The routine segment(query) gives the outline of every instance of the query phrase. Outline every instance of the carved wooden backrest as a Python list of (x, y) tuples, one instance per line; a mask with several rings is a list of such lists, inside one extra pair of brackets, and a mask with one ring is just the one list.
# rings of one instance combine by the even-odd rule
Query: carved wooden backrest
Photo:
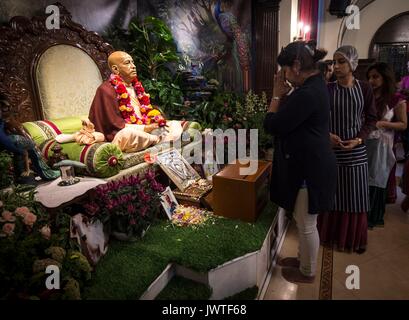
[(47, 15), (37, 16), (30, 19), (18, 16), (11, 19), (8, 27), (0, 27), (0, 93), (5, 96), (10, 105), (13, 115), (21, 122), (72, 115), (88, 114), (86, 105), (91, 103), (96, 88), (102, 80), (107, 78), (110, 72), (107, 65), (107, 57), (114, 49), (94, 32), (90, 32), (71, 20), (71, 15), (61, 4), (56, 3), (60, 10), (60, 29), (46, 29), (46, 23)]

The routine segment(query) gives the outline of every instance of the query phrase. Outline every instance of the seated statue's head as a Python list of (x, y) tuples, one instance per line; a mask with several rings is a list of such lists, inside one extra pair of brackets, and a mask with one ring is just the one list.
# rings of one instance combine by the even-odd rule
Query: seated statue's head
[(108, 64), (113, 74), (120, 75), (124, 82), (130, 84), (135, 77), (137, 76), (136, 69), (134, 62), (132, 58), (128, 53), (121, 51), (116, 51), (109, 55), (108, 60)]

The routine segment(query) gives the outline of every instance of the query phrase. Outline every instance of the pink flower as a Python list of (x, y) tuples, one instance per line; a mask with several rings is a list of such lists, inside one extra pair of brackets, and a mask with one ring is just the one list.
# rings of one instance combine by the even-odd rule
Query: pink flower
[(5, 223), (3, 226), (2, 231), (8, 236), (12, 235), (14, 233), (15, 225), (16, 224), (10, 223)]
[(32, 227), (30, 226), (34, 226), (33, 225), (37, 219), (36, 215), (34, 215), (34, 214), (30, 212), (24, 216), (24, 221), (23, 219), (24, 224), (27, 224), (25, 225)]
[(130, 176), (130, 180), (132, 185), (137, 185), (140, 183), (140, 179), (139, 176)]
[(45, 226), (43, 226), (40, 230), (40, 232), (44, 239), (49, 240), (51, 236), (51, 230), (49, 226), (47, 225)]
[(143, 203), (147, 203), (150, 199), (149, 195), (148, 195), (142, 190), (141, 189), (138, 193), (139, 198)]
[(157, 181), (153, 181), (151, 184), (151, 186), (153, 190), (158, 192), (162, 192), (164, 191), (164, 187), (159, 183)]
[(134, 205), (132, 204), (128, 204), (127, 209), (128, 212), (132, 214), (133, 213), (137, 210), (136, 209)]
[(150, 181), (154, 180), (155, 176), (155, 172), (152, 170), (148, 170), (145, 174), (145, 178), (149, 181)]
[(132, 218), (131, 220), (130, 218), (130, 223), (131, 225), (135, 225), (136, 223), (136, 222), (134, 218)]
[(2, 219), (1, 217), (0, 220), (2, 222), (14, 222), (16, 219), (10, 211), (3, 211), (2, 215)]
[(25, 207), (20, 207), (16, 208), (15, 213), (16, 215), (24, 218), (25, 216), (26, 215), (31, 213), (29, 209), (28, 208), (24, 206)]
[(142, 207), (140, 211), (140, 214), (142, 217), (145, 216), (148, 208), (145, 206), (146, 207)]
[(85, 204), (84, 207), (85, 208), (87, 213), (91, 215), (95, 215), (99, 210), (99, 206), (95, 203), (88, 203), (90, 204)]

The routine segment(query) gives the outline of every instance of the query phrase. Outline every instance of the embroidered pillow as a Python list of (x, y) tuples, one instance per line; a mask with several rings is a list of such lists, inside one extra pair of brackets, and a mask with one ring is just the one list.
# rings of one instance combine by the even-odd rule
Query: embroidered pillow
[(82, 128), (82, 123), (81, 119), (85, 116), (81, 116), (77, 117), (68, 117), (59, 119), (51, 120), (42, 120), (22, 123), (24, 128), (38, 146), (47, 140), (52, 139), (61, 134), (72, 134), (78, 131)]

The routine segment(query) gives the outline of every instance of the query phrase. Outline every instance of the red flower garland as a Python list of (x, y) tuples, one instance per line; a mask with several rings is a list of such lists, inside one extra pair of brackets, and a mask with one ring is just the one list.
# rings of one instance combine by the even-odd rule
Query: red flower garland
[(126, 88), (125, 84), (123, 82), (122, 78), (118, 75), (111, 74), (110, 78), (110, 82), (113, 86), (117, 95), (117, 97), (121, 114), (125, 121), (130, 124), (134, 124), (147, 125), (153, 123), (157, 123), (161, 126), (166, 126), (166, 121), (159, 111), (154, 109), (150, 103), (150, 96), (145, 91), (143, 86), (141, 82), (136, 78), (132, 81), (132, 85), (136, 93), (139, 102), (141, 106), (140, 111), (142, 117), (138, 117), (131, 103), (131, 100)]

